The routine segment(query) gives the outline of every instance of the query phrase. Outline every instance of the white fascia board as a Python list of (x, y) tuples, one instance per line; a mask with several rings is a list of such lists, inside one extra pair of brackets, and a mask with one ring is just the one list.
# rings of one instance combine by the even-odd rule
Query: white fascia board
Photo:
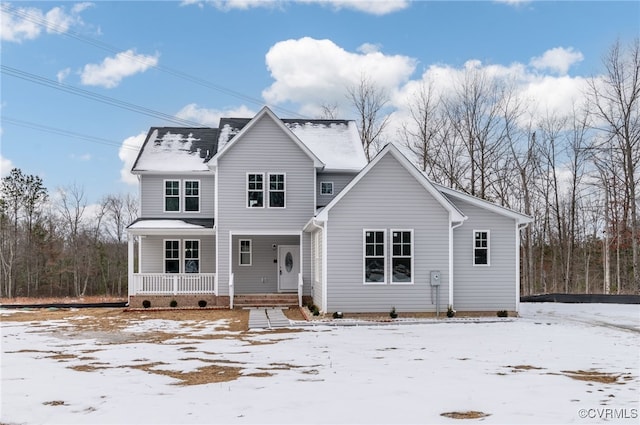
[(434, 184), (438, 190), (446, 194), (460, 199), (480, 208), (490, 211), (515, 220), (519, 224), (527, 224), (533, 222), (533, 218), (513, 210), (459, 191), (434, 183)]
[(201, 176), (215, 174), (211, 169), (209, 170), (174, 170), (170, 171), (148, 170), (141, 170), (131, 171), (132, 174), (137, 175), (150, 175), (159, 176), (157, 175), (167, 176), (168, 179), (172, 176), (181, 175), (179, 176), (186, 175)]
[(185, 228), (135, 228), (133, 229), (129, 229), (126, 231), (133, 235), (138, 236), (166, 235), (169, 236), (183, 236), (210, 235), (214, 235), (216, 232), (215, 228), (200, 228), (202, 229), (195, 228), (191, 229)]
[(234, 144), (238, 142), (263, 116), (267, 115), (277, 124), (284, 133), (288, 135), (313, 162), (315, 168), (322, 169), (325, 165), (276, 115), (265, 105), (256, 116), (250, 120), (248, 124), (243, 127), (231, 140), (225, 144), (221, 151), (218, 152), (209, 162), (213, 167), (217, 167), (217, 162), (225, 153), (231, 149)]
[(384, 157), (388, 154), (392, 155), (445, 209), (449, 214), (451, 222), (462, 222), (468, 218), (446, 198), (407, 158), (396, 146), (390, 143), (386, 145), (378, 155), (368, 164), (363, 169), (317, 216), (318, 220), (326, 221), (328, 217), (328, 213), (331, 209), (336, 204)]

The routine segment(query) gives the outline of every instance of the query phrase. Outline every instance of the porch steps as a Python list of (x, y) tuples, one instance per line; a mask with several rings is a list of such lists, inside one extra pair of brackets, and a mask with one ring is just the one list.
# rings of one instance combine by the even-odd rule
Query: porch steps
[(289, 327), (290, 323), (289, 319), (284, 314), (281, 308), (255, 308), (249, 310), (249, 323), (248, 325), (249, 329), (254, 329), (261, 328), (263, 329)]
[(235, 295), (233, 301), (234, 307), (283, 307), (298, 306), (298, 298), (297, 294), (242, 294), (240, 295)]

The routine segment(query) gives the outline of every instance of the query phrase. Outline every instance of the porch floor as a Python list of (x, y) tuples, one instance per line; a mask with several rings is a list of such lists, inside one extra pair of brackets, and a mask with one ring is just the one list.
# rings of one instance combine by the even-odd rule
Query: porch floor
[(288, 327), (290, 323), (289, 319), (284, 314), (281, 308), (254, 308), (249, 310), (249, 323), (248, 325), (249, 329), (264, 328), (262, 329)]

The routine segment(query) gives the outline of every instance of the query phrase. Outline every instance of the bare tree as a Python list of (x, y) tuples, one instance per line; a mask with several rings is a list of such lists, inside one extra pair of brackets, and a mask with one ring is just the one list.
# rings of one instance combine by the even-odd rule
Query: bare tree
[(640, 39), (635, 39), (629, 46), (625, 47), (618, 41), (612, 46), (604, 59), (605, 75), (601, 78), (591, 78), (590, 83), (590, 96), (595, 108), (597, 115), (605, 124), (601, 130), (607, 134), (604, 149), (609, 148), (619, 150), (619, 174), (623, 175), (625, 199), (624, 203), (628, 208), (629, 215), (624, 219), (630, 228), (630, 242), (632, 249), (632, 270), (633, 288), (640, 291), (640, 268), (638, 246), (638, 219), (636, 186), (639, 178), (638, 171), (640, 160)]
[(374, 84), (368, 77), (362, 74), (359, 83), (355, 86), (347, 88), (348, 98), (350, 100), (358, 115), (358, 124), (366, 157), (369, 162), (372, 159), (381, 147), (381, 141), (382, 134), (389, 121), (389, 114), (385, 114), (385, 108), (389, 100), (388, 94), (382, 89)]
[(445, 125), (445, 118), (442, 113), (440, 98), (435, 93), (435, 88), (432, 81), (427, 82), (423, 81), (408, 103), (410, 116), (409, 122), (403, 123), (400, 132), (400, 137), (405, 145), (413, 154), (420, 169), (432, 179), (437, 181), (439, 151), (442, 147), (445, 141), (442, 136)]

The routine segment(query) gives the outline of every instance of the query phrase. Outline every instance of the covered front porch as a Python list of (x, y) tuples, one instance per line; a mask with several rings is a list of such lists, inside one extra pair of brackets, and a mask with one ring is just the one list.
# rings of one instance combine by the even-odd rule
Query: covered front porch
[(215, 230), (213, 219), (145, 219), (134, 222), (128, 229), (129, 298), (142, 295), (148, 296), (217, 295), (217, 283), (215, 269)]
[(301, 232), (291, 232), (287, 234), (257, 234), (249, 232), (230, 232), (229, 246), (229, 288), (230, 306), (255, 303), (262, 299), (264, 304), (278, 303), (278, 296), (284, 300), (297, 300), (296, 304), (301, 305), (303, 292), (303, 280), (302, 276), (303, 262), (302, 236)]

